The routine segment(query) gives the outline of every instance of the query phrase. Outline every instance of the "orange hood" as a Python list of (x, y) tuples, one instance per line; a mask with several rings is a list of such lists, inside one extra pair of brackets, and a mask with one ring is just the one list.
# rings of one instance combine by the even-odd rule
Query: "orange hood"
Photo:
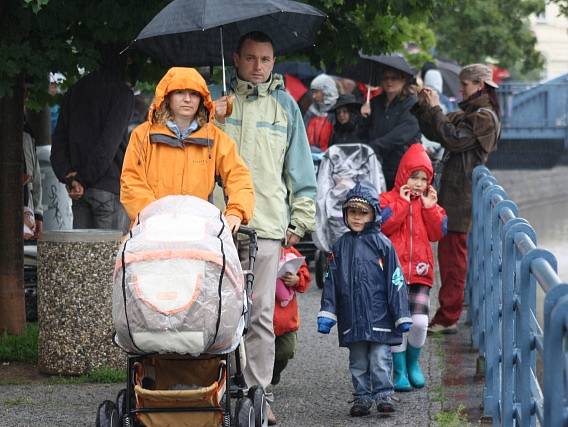
[(210, 119), (214, 117), (214, 104), (207, 86), (206, 82), (196, 69), (184, 67), (171, 67), (159, 82), (156, 88), (154, 99), (150, 107), (148, 114), (148, 121), (153, 124), (153, 114), (162, 104), (169, 93), (175, 90), (182, 90), (187, 89), (195, 91), (201, 95), (205, 108), (208, 110)]

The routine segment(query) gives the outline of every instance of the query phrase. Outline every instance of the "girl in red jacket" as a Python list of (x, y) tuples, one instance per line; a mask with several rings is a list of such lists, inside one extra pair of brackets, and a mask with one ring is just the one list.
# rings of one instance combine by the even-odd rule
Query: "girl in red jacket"
[[(294, 291), (292, 299), (283, 304), (276, 300), (273, 320), (275, 336), (275, 360), (271, 385), (279, 384), (281, 373), (288, 364), (288, 360), (294, 357), (297, 340), (296, 332), (299, 328), (300, 324), (300, 319), (296, 294), (297, 292), (304, 293), (308, 288), (311, 281), (311, 276), (305, 260), (300, 267), (296, 274), (288, 273), (279, 279), (288, 287)], [(299, 257), (303, 256), (292, 246), (282, 249), (281, 259), (286, 260), (289, 253)]]
[(425, 386), (425, 379), (419, 364), (419, 356), (427, 335), (429, 307), (429, 294), (434, 278), (434, 260), (430, 242), (439, 241), (446, 233), (447, 219), (445, 210), (437, 204), (437, 191), (432, 187), (433, 171), (431, 161), (421, 144), (412, 144), (403, 157), (398, 167), (393, 190), (380, 194), (380, 203), (383, 223), (382, 230), (386, 236), (390, 238), (395, 248), (407, 282), (409, 286), (409, 302), (413, 325), (400, 346), (390, 347), (393, 355), (394, 388), (398, 391), (410, 391), (412, 387), (419, 388)]

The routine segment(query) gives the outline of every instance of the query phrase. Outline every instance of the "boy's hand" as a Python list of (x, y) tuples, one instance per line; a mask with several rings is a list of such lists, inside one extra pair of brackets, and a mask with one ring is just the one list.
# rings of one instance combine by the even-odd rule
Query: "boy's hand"
[(318, 327), (318, 331), (319, 333), (328, 334), (330, 333), (331, 329), (336, 323), (336, 321), (330, 318), (326, 317), (318, 317), (317, 320)]
[(410, 186), (405, 184), (406, 185), (401, 186), (400, 189), (400, 196), (407, 201), (410, 202), (411, 189)]
[(433, 186), (429, 184), (428, 188), (427, 195), (421, 195), (422, 202), (424, 207), (427, 209), (433, 207), (437, 202), (437, 193)]
[(281, 279), (287, 287), (296, 287), (299, 281), (299, 276), (296, 274), (288, 273), (281, 277)]

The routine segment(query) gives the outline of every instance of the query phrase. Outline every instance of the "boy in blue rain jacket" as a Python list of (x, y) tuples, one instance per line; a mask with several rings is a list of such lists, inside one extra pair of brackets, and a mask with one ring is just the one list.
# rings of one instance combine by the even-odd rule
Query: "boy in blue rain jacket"
[(359, 182), (348, 194), (343, 207), (343, 218), (349, 229), (333, 246), (322, 295), (320, 311), (317, 316), (318, 332), (328, 334), (337, 321), (340, 347), (349, 347), (349, 366), (355, 391), (353, 405), (350, 411), (351, 417), (369, 415), (373, 401), (377, 403), (378, 413), (391, 413), (396, 410), (393, 404), (392, 361), (390, 346), (402, 343), (402, 333), (408, 331), (412, 323), (409, 311), (407, 288), (396, 253), (389, 239), (380, 230), (381, 217), (376, 188)]

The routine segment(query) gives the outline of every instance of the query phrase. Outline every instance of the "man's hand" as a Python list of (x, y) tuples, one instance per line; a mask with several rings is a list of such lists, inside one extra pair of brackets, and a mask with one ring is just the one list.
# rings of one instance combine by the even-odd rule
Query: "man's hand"
[(407, 201), (410, 202), (410, 197), (411, 191), (410, 186), (406, 185), (401, 186), (400, 189), (400, 196)]
[(80, 199), (84, 194), (84, 189), (83, 185), (79, 183), (80, 182), (73, 180), (70, 186), (67, 186), (67, 190), (69, 195), (71, 199), (76, 200)]
[(229, 226), (229, 228), (232, 234), (236, 234), (241, 224), (241, 219), (238, 217), (234, 215), (228, 215), (224, 218), (226, 219)]
[(227, 96), (223, 96), (215, 101), (215, 117), (218, 122), (223, 123), (225, 122), (225, 118), (227, 114)]
[(301, 239), (302, 238), (298, 235), (289, 230), (288, 230), (286, 234), (286, 242), (285, 247), (288, 247), (296, 245)]
[(293, 274), (289, 272), (280, 278), (284, 283), (287, 286), (292, 288), (296, 287), (299, 281), (299, 277), (297, 274)]
[(77, 181), (72, 179), (77, 175), (77, 172), (73, 171), (75, 172), (71, 172), (65, 176), (65, 181), (69, 183), (65, 185), (71, 199), (76, 200), (80, 199), (84, 194), (85, 189), (82, 184)]
[(432, 185), (429, 185), (427, 195), (421, 195), (421, 197), (424, 208), (428, 209), (434, 206), (437, 202), (437, 192)]
[(215, 117), (218, 122), (223, 123), (225, 122), (225, 118), (231, 115), (234, 98), (234, 96), (224, 96), (215, 101)]

